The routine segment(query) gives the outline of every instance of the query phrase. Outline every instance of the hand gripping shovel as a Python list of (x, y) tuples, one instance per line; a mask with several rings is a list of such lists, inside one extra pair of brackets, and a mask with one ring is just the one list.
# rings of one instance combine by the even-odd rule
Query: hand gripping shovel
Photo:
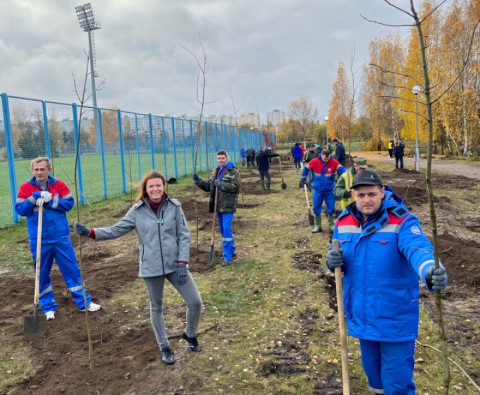
[(216, 216), (217, 216), (216, 209), (218, 194), (218, 188), (216, 187), (214, 198), (213, 207), (213, 214), (212, 235), (211, 240), (210, 251), (208, 252), (207, 261), (207, 265), (210, 269), (213, 265), (214, 245), (215, 238), (215, 234)]
[[(347, 342), (346, 333), (346, 329), (344, 309), (343, 294), (343, 282), (342, 275), (340, 267), (336, 267), (335, 270), (336, 295), (337, 297), (337, 306), (339, 325), (340, 335), (341, 351), (342, 373), (342, 377), (343, 395), (350, 395), (348, 364)], [(339, 249), (339, 244), (337, 239), (333, 239), (333, 249), (338, 252)]]
[(309, 199), (307, 189), (307, 187), (304, 183), (304, 188), (306, 200), (307, 206), (308, 220), (310, 225), (313, 226), (315, 225), (315, 220), (310, 208)]
[(39, 206), (37, 238), (36, 262), (35, 279), (34, 301), (33, 310), (33, 316), (24, 317), (24, 335), (27, 340), (32, 341), (37, 341), (42, 339), (46, 332), (46, 318), (43, 314), (39, 314), (39, 303), (38, 299), (39, 289), (39, 280), (41, 260), (42, 225), (43, 217), (43, 206)]

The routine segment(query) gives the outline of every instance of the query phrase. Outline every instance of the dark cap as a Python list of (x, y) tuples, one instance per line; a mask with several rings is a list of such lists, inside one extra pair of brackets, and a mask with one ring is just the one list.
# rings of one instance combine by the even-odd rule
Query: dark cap
[(363, 170), (355, 175), (353, 179), (353, 183), (352, 188), (355, 188), (361, 186), (378, 186), (383, 187), (383, 183), (381, 177), (375, 172), (371, 170)]

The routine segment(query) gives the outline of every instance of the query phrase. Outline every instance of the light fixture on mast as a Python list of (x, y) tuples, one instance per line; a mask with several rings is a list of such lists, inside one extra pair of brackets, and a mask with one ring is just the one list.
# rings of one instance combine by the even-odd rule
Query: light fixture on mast
[(100, 29), (100, 23), (95, 21), (95, 17), (90, 3), (86, 3), (86, 4), (74, 7), (81, 27), (87, 34), (88, 32), (89, 46), (90, 74), (92, 90), (93, 110), (94, 116), (95, 138), (96, 154), (101, 154), (100, 143), (101, 141), (98, 115), (96, 93), (95, 77), (99, 76), (95, 71), (96, 59), (94, 38), (93, 31)]

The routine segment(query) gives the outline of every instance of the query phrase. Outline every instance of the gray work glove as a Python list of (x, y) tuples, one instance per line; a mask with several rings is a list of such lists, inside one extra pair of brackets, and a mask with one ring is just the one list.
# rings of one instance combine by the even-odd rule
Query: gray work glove
[(42, 199), (41, 197), (37, 199), (36, 200), (36, 206), (40, 207), (43, 206), (45, 201), (43, 197)]
[(177, 270), (178, 280), (178, 285), (180, 285), (180, 286), (185, 284), (187, 280), (187, 272), (188, 274), (187, 264), (180, 264), (179, 262)]
[(446, 269), (442, 266), (435, 270), (435, 266), (430, 266), (426, 271), (425, 275), (427, 282), (428, 288), (435, 290), (442, 290), (446, 288), (448, 281), (448, 277), (446, 273)]
[(327, 266), (331, 269), (335, 269), (336, 267), (340, 267), (344, 265), (343, 254), (343, 249), (339, 249), (339, 251), (331, 250), (329, 250), (327, 254), (326, 261)]
[(83, 224), (79, 222), (75, 222), (74, 225), (74, 231), (78, 234), (82, 236), (89, 236), (90, 234), (90, 229), (88, 228)]
[(351, 191), (348, 191), (346, 190), (343, 195), (343, 197), (347, 199), (351, 197), (352, 195)]

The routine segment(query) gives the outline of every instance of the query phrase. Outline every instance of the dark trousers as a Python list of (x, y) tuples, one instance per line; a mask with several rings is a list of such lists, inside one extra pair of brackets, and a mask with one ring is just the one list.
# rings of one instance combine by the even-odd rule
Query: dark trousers
[(404, 169), (403, 168), (403, 156), (400, 157), (398, 156), (395, 157), (396, 168), (398, 168), (398, 164), (400, 163), (400, 168)]

